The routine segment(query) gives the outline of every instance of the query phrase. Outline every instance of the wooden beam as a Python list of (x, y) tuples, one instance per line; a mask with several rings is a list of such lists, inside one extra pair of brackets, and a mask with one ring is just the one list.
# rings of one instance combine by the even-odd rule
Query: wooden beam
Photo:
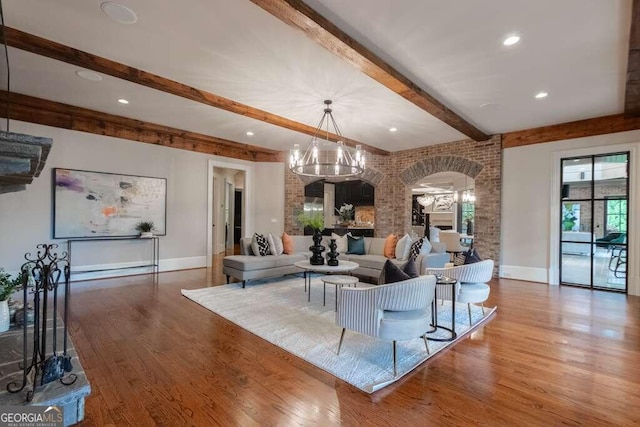
[(61, 128), (108, 136), (146, 143), (208, 154), (259, 162), (284, 162), (284, 156), (282, 152), (265, 148), (236, 142), (211, 136), (109, 114), (16, 93), (9, 94), (5, 91), (0, 91), (0, 117), (6, 117), (6, 110), (3, 106), (9, 96), (11, 104), (10, 115), (11, 119)]
[(255, 4), (290, 26), (300, 30), (308, 37), (340, 58), (380, 83), (453, 128), (472, 139), (479, 141), (488, 140), (490, 136), (481, 131), (451, 110), (368, 49), (359, 43), (317, 12), (300, 0), (250, 0)]
[[(9, 46), (108, 75), (177, 96), (284, 128), (310, 135), (314, 135), (316, 128), (240, 103), (206, 91), (202, 90), (138, 69), (49, 40), (5, 26), (6, 41)], [(389, 152), (348, 138), (339, 138), (336, 134), (329, 133), (329, 139), (335, 141), (341, 139), (349, 146), (361, 145), (368, 152), (381, 155), (389, 155)]]
[(640, 0), (633, 0), (632, 11), (632, 18), (630, 30), (628, 59), (625, 96), (625, 116), (630, 117), (640, 116)]
[(541, 143), (606, 134), (640, 129), (640, 118), (626, 118), (623, 114), (615, 115), (583, 120), (513, 132), (503, 134), (502, 141), (502, 149)]

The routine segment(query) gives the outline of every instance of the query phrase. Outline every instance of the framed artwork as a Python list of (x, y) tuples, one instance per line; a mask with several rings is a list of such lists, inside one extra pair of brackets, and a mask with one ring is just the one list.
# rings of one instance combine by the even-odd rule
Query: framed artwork
[(438, 195), (434, 196), (435, 200), (433, 204), (433, 212), (447, 212), (451, 211), (454, 204), (454, 198), (453, 194), (446, 194), (442, 195)]
[(166, 235), (166, 212), (167, 182), (166, 178), (159, 178), (67, 169), (53, 168), (53, 238), (78, 238), (135, 236), (139, 234), (134, 228), (137, 223), (143, 221), (152, 221), (154, 225), (153, 234), (158, 235)]
[(576, 203), (562, 203), (562, 231), (580, 231), (580, 204)]

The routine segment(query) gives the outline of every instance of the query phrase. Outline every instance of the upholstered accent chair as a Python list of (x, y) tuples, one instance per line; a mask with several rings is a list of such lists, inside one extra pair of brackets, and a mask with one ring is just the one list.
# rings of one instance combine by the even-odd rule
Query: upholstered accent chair
[[(490, 293), (490, 288), (487, 282), (491, 280), (493, 274), (494, 264), (494, 260), (486, 260), (475, 263), (457, 266), (441, 268), (427, 268), (425, 272), (427, 274), (441, 275), (445, 277), (456, 279), (458, 282), (456, 286), (456, 302), (467, 303), (469, 316), (469, 324), (472, 325), (471, 314), (471, 303), (480, 303), (484, 314), (484, 309), (483, 302), (486, 301)], [(444, 299), (451, 300), (452, 298), (450, 286), (444, 286), (438, 289), (438, 297)]]
[(431, 331), (432, 305), (435, 293), (436, 278), (431, 275), (425, 275), (399, 282), (367, 288), (339, 288), (339, 302), (336, 317), (336, 323), (343, 328), (337, 351), (339, 355), (346, 329), (376, 338), (393, 341), (393, 372), (396, 377), (396, 341), (407, 340), (423, 337), (427, 353), (429, 353), (428, 343), (425, 334)]

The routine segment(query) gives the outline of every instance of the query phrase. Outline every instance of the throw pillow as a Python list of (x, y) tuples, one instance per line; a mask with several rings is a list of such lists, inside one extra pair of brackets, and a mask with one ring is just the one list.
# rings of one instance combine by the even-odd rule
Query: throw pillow
[(394, 283), (409, 279), (411, 278), (418, 277), (418, 274), (414, 260), (410, 260), (401, 267), (398, 266), (391, 261), (387, 260), (384, 265), (381, 274), (381, 283), (384, 284)]
[(348, 245), (347, 254), (365, 255), (364, 237), (354, 237), (348, 234), (347, 237)]
[(269, 243), (267, 238), (261, 234), (255, 233), (254, 234), (251, 245), (254, 255), (265, 256), (271, 254), (269, 247)]
[(268, 239), (270, 252), (274, 255), (279, 255), (283, 254), (283, 243), (281, 238), (270, 233), (269, 234)]
[(410, 251), (409, 259), (416, 259), (419, 254), (423, 254), (431, 252), (431, 244), (427, 238), (423, 237), (414, 241), (411, 246)]
[(461, 252), (463, 253), (458, 253), (455, 257), (453, 261), (454, 266), (457, 266), (464, 265), (466, 260), (466, 252)]
[(469, 264), (476, 263), (482, 261), (474, 247), (472, 248), (466, 252), (466, 256), (465, 259), (464, 264)]
[(285, 254), (293, 254), (294, 252), (294, 246), (293, 241), (290, 235), (289, 236), (286, 232), (282, 234), (283, 252)]
[(409, 235), (405, 234), (402, 238), (399, 239), (396, 245), (395, 254), (396, 259), (402, 261), (407, 260), (409, 256), (412, 241)]
[(384, 251), (383, 253), (386, 258), (390, 258), (391, 259), (395, 258), (395, 251), (398, 240), (398, 236), (394, 234), (391, 234), (386, 238), (385, 242)]
[(336, 246), (337, 244), (336, 252), (341, 253), (343, 254), (347, 252), (348, 248), (348, 241), (347, 236), (351, 234), (346, 234), (343, 236), (337, 235), (339, 234), (331, 233), (331, 238), (336, 240)]

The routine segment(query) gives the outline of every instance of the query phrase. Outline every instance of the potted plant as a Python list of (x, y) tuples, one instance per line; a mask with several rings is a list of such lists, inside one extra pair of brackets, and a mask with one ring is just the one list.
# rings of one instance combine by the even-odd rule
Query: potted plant
[(297, 216), (297, 220), (300, 225), (304, 227), (310, 227), (313, 231), (313, 235), (312, 237), (314, 244), (309, 248), (313, 255), (309, 260), (311, 265), (324, 265), (324, 258), (321, 253), (326, 249), (321, 245), (322, 237), (321, 231), (324, 230), (324, 218), (322, 214), (318, 212), (312, 213), (308, 213), (302, 212)]
[(11, 280), (11, 275), (5, 272), (3, 268), (0, 268), (0, 332), (8, 331), (10, 324), (10, 315), (8, 301), (11, 296), (18, 286), (18, 280)]
[(139, 231), (140, 233), (140, 237), (144, 238), (148, 238), (153, 237), (154, 223), (153, 221), (139, 221), (135, 226), (135, 230)]
[(343, 203), (340, 208), (335, 210), (339, 213), (338, 214), (340, 219), (340, 224), (347, 225), (348, 225), (351, 220), (352, 220), (354, 211), (354, 206), (351, 204)]

